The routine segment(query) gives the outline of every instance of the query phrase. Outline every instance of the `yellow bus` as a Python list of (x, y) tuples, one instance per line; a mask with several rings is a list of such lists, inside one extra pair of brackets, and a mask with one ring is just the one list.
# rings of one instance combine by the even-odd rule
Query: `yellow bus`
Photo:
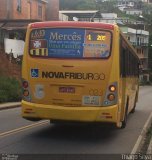
[(136, 103), (138, 99), (138, 70), (139, 60), (134, 49), (124, 37), (117, 25), (91, 22), (39, 22), (37, 23), (33, 23), (28, 26), (23, 60), (22, 73), (23, 98), (22, 103), (22, 117), (32, 121), (47, 119), (51, 122), (90, 122), (112, 123), (121, 128), (125, 128), (128, 114), (135, 111)]

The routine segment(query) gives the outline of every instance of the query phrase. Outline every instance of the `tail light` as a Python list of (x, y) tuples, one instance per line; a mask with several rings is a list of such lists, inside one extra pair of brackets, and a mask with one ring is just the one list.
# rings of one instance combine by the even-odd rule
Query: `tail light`
[(27, 90), (23, 90), (23, 93), (24, 97), (28, 97), (29, 95), (29, 91)]
[(108, 97), (107, 97), (109, 101), (114, 101), (115, 99), (115, 95), (113, 94), (109, 94)]
[(28, 82), (27, 81), (23, 81), (22, 84), (23, 88), (28, 88)]
[(111, 92), (115, 92), (116, 90), (116, 86), (114, 85), (110, 85), (109, 90)]
[(117, 90), (118, 90), (117, 87), (117, 82), (113, 82), (115, 83), (111, 83), (107, 88), (104, 99), (103, 104), (103, 106), (108, 106), (115, 105), (117, 102), (117, 93), (118, 95)]
[(23, 91), (23, 97), (22, 95), (23, 99), (24, 100), (30, 102), (31, 101), (31, 97), (30, 90), (29, 82), (25, 80), (24, 79), (22, 83)]

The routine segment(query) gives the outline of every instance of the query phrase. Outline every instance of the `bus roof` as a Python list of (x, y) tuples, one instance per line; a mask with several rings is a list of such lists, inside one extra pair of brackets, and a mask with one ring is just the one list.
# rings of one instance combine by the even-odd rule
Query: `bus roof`
[(72, 21), (63, 21), (65, 22), (61, 21), (48, 21), (44, 22), (40, 22), (32, 23), (30, 24), (30, 28), (41, 28), (56, 27), (69, 27), (82, 28), (80, 27), (85, 28), (99, 28), (111, 30), (114, 30), (114, 26), (116, 25), (112, 24), (97, 22), (82, 22), (78, 21), (80, 22)]

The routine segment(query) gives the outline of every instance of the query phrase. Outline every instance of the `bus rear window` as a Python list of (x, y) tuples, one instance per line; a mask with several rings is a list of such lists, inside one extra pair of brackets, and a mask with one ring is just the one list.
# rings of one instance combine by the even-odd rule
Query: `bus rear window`
[(30, 44), (29, 51), (31, 56), (41, 57), (56, 58), (107, 58), (110, 56), (111, 48), (112, 34), (110, 31), (106, 31), (89, 29), (84, 29), (64, 28), (52, 28), (48, 29), (36, 29), (31, 32), (30, 39)]

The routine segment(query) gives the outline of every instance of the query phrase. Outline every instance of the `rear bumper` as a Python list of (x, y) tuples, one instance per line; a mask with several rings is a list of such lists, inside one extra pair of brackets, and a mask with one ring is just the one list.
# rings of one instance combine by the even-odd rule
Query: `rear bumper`
[(38, 104), (26, 102), (27, 101), (22, 101), (22, 117), (26, 118), (27, 119), (44, 119), (69, 121), (86, 122), (101, 122), (118, 123), (118, 105), (115, 105), (107, 107), (67, 107), (51, 105)]

